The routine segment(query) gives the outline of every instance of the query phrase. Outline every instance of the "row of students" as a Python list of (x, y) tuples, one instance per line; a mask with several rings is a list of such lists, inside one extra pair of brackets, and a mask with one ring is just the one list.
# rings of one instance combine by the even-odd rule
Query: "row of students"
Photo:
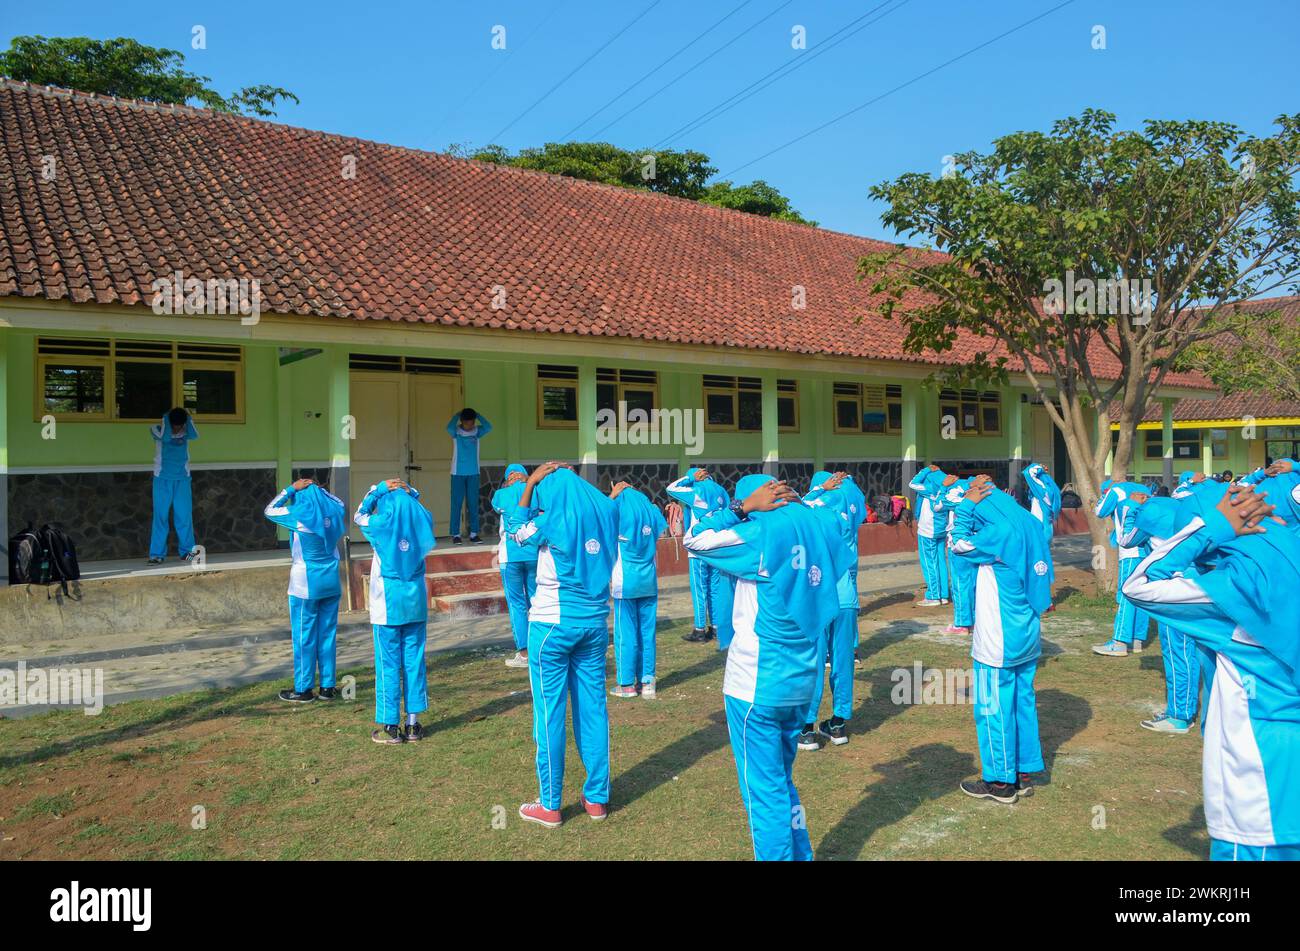
[[(1212, 657), (1212, 682), (1203, 717), (1203, 798), (1213, 860), (1300, 860), (1300, 635), (1300, 603), (1294, 594), (1300, 587), (1300, 534), (1280, 511), (1290, 507), (1287, 497), (1300, 501), (1300, 488), (1286, 480), (1274, 484), (1278, 502), (1252, 487), (1205, 481), (1176, 502), (1177, 508), (1153, 539), (1151, 550), (1124, 581), (1122, 596), (1166, 625), (1185, 634)], [(1292, 465), (1273, 474), (1292, 473)]]

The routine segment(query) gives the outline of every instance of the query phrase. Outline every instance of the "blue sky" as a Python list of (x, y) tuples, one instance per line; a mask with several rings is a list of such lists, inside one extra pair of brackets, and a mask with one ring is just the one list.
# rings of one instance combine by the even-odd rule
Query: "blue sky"
[[(513, 149), (566, 138), (598, 138), (631, 148), (663, 145), (704, 151), (723, 175), (741, 183), (760, 177), (787, 193), (801, 212), (831, 229), (890, 238), (867, 191), (871, 185), (912, 170), (940, 172), (945, 154), (986, 145), (996, 135), (1025, 128), (1046, 129), (1053, 119), (1093, 106), (1108, 109), (1131, 127), (1148, 117), (1222, 119), (1265, 134), (1278, 113), (1300, 109), (1294, 70), (1300, 59), (1300, 4), (1285, 0), (1248, 5), (1209, 0), (1077, 0), (948, 66), (944, 63), (1058, 5), (1062, 0), (866, 0), (854, 4), (837, 0), (655, 0), (375, 3), (321, 1), (292, 10), (288, 4), (226, 0), (220, 3), (144, 2), (22, 4), (1, 0), (0, 41), (19, 34), (121, 36), (185, 51), (188, 65), (224, 93), (255, 82), (287, 86), (303, 100), (279, 110), (283, 122), (413, 147), (443, 150), (452, 142), (485, 145), (504, 127), (499, 143)], [(789, 72), (728, 111), (674, 137), (688, 123), (775, 69)], [(568, 136), (569, 131), (722, 18), (724, 22)], [(884, 93), (883, 98), (845, 119), (768, 156), (775, 148)], [(844, 26), (865, 15), (860, 31), (819, 54)], [(206, 27), (207, 49), (191, 50), (192, 27)], [(794, 27), (806, 28), (806, 50), (791, 48)], [(505, 27), (505, 51), (492, 49), (493, 27)], [(702, 59), (703, 64), (655, 96), (650, 95)], [(566, 76), (624, 28), (625, 32), (565, 80)], [(1093, 49), (1096, 27), (1105, 28), (1105, 49)]]

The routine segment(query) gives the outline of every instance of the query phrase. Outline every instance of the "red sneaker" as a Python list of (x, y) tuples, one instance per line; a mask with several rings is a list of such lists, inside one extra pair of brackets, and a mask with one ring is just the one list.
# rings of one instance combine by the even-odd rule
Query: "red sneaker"
[(542, 825), (548, 828), (557, 828), (561, 825), (562, 819), (560, 811), (545, 808), (539, 801), (522, 804), (519, 809), (519, 814), (522, 819)]
[(580, 802), (582, 806), (591, 819), (597, 821), (605, 819), (608, 814), (608, 808), (606, 804), (593, 803), (586, 800), (585, 797), (580, 797)]
[(952, 635), (971, 635), (971, 629), (967, 627), (950, 625), (944, 629), (942, 633)]

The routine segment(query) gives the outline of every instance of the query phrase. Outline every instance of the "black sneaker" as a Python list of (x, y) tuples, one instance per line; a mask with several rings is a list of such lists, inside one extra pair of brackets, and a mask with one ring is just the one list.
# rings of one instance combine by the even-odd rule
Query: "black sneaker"
[(421, 724), (418, 722), (406, 726), (405, 739), (408, 742), (416, 742), (422, 740), (424, 736), (424, 732)]
[(833, 717), (828, 720), (822, 721), (818, 727), (817, 732), (830, 739), (831, 743), (835, 745), (843, 745), (849, 742), (845, 726), (846, 722), (843, 718)]
[(337, 688), (333, 687), (325, 688), (323, 687), (318, 690), (317, 699), (322, 700), (331, 701), (337, 698)]
[(715, 626), (710, 623), (705, 630), (705, 639), (710, 640), (715, 639), (717, 634)]
[(1003, 804), (1015, 804), (1018, 795), (1016, 786), (1009, 783), (987, 783), (983, 779), (962, 781), (958, 786), (962, 792), (972, 797), (980, 799), (990, 799)]
[(1016, 789), (1020, 797), (1028, 797), (1033, 795), (1034, 790), (1034, 786), (1032, 774), (1026, 773), (1019, 773), (1017, 778)]
[(477, 543), (481, 542), (481, 538), (479, 534), (476, 533), (472, 533), (469, 538), (470, 543)]
[(304, 703), (311, 702), (316, 699), (315, 696), (311, 690), (299, 693), (291, 689), (279, 690), (278, 697), (280, 700), (292, 703)]
[(709, 639), (708, 633), (705, 629), (699, 628), (692, 628), (691, 632), (681, 637), (685, 641), (695, 643), (704, 642)]
[(401, 728), (396, 725), (384, 725), (377, 729), (372, 731), (371, 737), (373, 742), (385, 745), (403, 744), (404, 740), (404, 736)]
[(810, 723), (805, 725), (798, 738), (797, 749), (807, 751), (815, 751), (820, 749), (820, 745), (815, 730), (814, 725)]
[(859, 649), (855, 649), (854, 654), (854, 665), (855, 669), (862, 667), (862, 662)]
[(147, 564), (152, 566), (155, 565), (160, 565), (164, 564), (165, 559), (162, 557), (149, 557)]
[(452, 543), (456, 545), (462, 544), (462, 539), (460, 535), (456, 535), (452, 537)]

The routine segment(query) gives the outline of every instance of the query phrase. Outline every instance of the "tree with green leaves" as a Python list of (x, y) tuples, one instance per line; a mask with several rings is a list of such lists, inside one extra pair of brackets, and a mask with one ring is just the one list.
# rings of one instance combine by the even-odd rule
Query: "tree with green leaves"
[(1254, 307), (1243, 305), (1227, 309), (1214, 325), (1220, 332), (1211, 339), (1190, 346), (1180, 362), (1180, 368), (1196, 370), (1206, 375), (1226, 393), (1263, 392), (1278, 400), (1300, 402), (1300, 320), (1278, 307)]
[(525, 148), (514, 154), (497, 144), (477, 149), (454, 145), (447, 152), (457, 156), (629, 188), (638, 188), (768, 217), (811, 224), (792, 208), (789, 199), (763, 180), (739, 187), (728, 181), (706, 184), (717, 171), (705, 154), (689, 150), (628, 150), (606, 143), (570, 142), (546, 144), (539, 148)]
[(52, 38), (41, 36), (15, 36), (8, 50), (0, 51), (0, 75), (18, 80), (152, 102), (183, 105), (193, 103), (217, 111), (266, 117), (275, 115), (274, 106), (281, 100), (300, 101), (294, 94), (280, 87), (262, 84), (244, 87), (224, 97), (208, 85), (210, 79), (184, 69), (184, 57), (179, 51), (147, 46), (127, 37), (99, 41), (84, 37)]
[[(1017, 132), (995, 140), (991, 153), (964, 152), (940, 176), (913, 172), (872, 188), (870, 195), (886, 204), (883, 221), (924, 248), (899, 247), (860, 259), (859, 274), (881, 298), (880, 314), (903, 322), (910, 353), (949, 352), (962, 334), (980, 340), (981, 354), (946, 376), (950, 382), (981, 385), (1005, 382), (1012, 368), (1024, 374), (1062, 435), (1096, 545), (1105, 545), (1107, 527), (1091, 517), (1112, 443), (1111, 424), (1119, 423), (1111, 472), (1116, 480), (1127, 477), (1137, 428), (1149, 399), (1188, 349), (1223, 332), (1216, 319), (1232, 303), (1300, 283), (1300, 114), (1278, 117), (1276, 135), (1255, 138), (1224, 122), (1150, 120), (1139, 131), (1117, 130), (1113, 114), (1091, 110), (1055, 123), (1050, 132)], [(1098, 571), (1102, 587), (1113, 586), (1113, 574)]]

